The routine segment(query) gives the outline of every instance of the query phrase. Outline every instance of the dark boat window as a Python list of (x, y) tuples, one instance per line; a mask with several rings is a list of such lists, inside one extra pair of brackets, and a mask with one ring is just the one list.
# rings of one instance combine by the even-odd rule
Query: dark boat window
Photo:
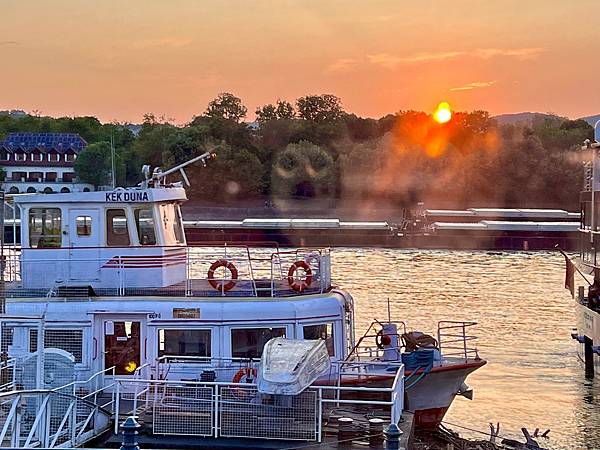
[[(76, 363), (82, 363), (83, 357), (83, 330), (79, 329), (46, 329), (44, 333), (44, 348), (55, 348), (63, 350), (73, 355)], [(37, 341), (38, 329), (30, 329), (29, 346), (29, 351), (34, 354), (37, 350)]]
[(114, 366), (116, 375), (132, 375), (140, 365), (140, 322), (121, 322), (116, 321), (114, 322), (105, 322), (104, 355), (104, 365), (105, 369), (109, 369)]
[(327, 324), (309, 325), (303, 327), (303, 335), (304, 339), (309, 340), (314, 340), (321, 339), (325, 341), (328, 353), (331, 356), (335, 356), (334, 333), (333, 331), (334, 327), (333, 323), (325, 323)]
[(135, 220), (140, 244), (143, 245), (156, 245), (156, 238), (155, 225), (152, 208), (141, 208), (134, 211)]
[(108, 209), (106, 213), (107, 233), (107, 246), (130, 246), (130, 241), (125, 210), (121, 209)]
[(90, 236), (92, 233), (92, 218), (89, 216), (76, 216), (76, 227), (78, 236)]
[(164, 356), (186, 356), (207, 357), (211, 356), (211, 330), (187, 329), (159, 329), (159, 347), (158, 351), (159, 357)]
[(33, 208), (29, 210), (29, 238), (30, 248), (56, 248), (61, 247), (61, 210), (58, 208)]
[(286, 328), (246, 328), (242, 329), (231, 329), (232, 353), (232, 357), (249, 358), (257, 358), (261, 357), (264, 346), (269, 340), (275, 337), (285, 337), (286, 332)]

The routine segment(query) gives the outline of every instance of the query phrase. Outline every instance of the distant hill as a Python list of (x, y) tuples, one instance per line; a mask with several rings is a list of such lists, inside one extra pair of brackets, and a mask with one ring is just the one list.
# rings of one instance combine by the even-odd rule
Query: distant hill
[(519, 123), (532, 124), (534, 120), (538, 119), (553, 118), (557, 118), (557, 116), (550, 114), (534, 112), (520, 112), (522, 113), (504, 114), (498, 115), (493, 117), (500, 124), (515, 124)]

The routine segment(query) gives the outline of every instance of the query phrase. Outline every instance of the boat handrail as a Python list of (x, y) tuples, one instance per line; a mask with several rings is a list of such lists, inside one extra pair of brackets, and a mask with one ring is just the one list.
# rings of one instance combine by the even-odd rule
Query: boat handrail
[(470, 347), (468, 343), (477, 339), (478, 336), (467, 334), (467, 330), (477, 325), (477, 322), (471, 321), (450, 321), (446, 320), (438, 322), (438, 329), (437, 333), (440, 352), (444, 358), (450, 357), (459, 358), (466, 360), (470, 358), (479, 359), (478, 351), (476, 347)]
[[(59, 290), (71, 286), (68, 297), (89, 296), (86, 286), (90, 285), (94, 291), (93, 296), (157, 295), (156, 291), (165, 296), (197, 297), (202, 296), (263, 296), (268, 284), (268, 294), (273, 297), (286, 297), (304, 294), (328, 292), (331, 287), (329, 249), (304, 249), (272, 252), (270, 248), (252, 248), (248, 246), (198, 247), (192, 246), (92, 247), (77, 247), (78, 252), (69, 253), (71, 247), (48, 249), (44, 253), (28, 251), (37, 249), (25, 249), (21, 252), (10, 252), (4, 256), (3, 262), (6, 297), (62, 297)], [(288, 270), (299, 258), (304, 258), (312, 270), (312, 284), (299, 290), (289, 281)], [(97, 281), (79, 281), (74, 277), (72, 268), (78, 265), (97, 268)], [(225, 260), (234, 265), (236, 273), (233, 289), (225, 288), (232, 280), (228, 271), (214, 270), (210, 267), (220, 260)], [(166, 274), (163, 283), (140, 271), (149, 267), (163, 268)], [(54, 270), (51, 274), (47, 272), (48, 263), (54, 262)], [(77, 288), (82, 288), (82, 292), (76, 292)]]

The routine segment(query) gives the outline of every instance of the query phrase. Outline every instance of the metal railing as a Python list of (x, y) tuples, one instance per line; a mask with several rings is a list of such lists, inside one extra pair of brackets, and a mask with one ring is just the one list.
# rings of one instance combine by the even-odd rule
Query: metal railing
[[(323, 436), (323, 422), (338, 409), (356, 408), (362, 412), (377, 415), (392, 423), (400, 422), (404, 403), (404, 366), (398, 363), (393, 377), (387, 369), (391, 366), (376, 363), (334, 362), (336, 378), (331, 384), (314, 384), (297, 396), (275, 396), (258, 393), (256, 384), (209, 381), (192, 381), (161, 379), (117, 378), (115, 422), (134, 412), (152, 425), (152, 434), (184, 436), (231, 437), (258, 439), (299, 440), (322, 442)], [(385, 372), (390, 380), (390, 387), (365, 387), (368, 376), (380, 377)], [(381, 369), (379, 373), (371, 371)]]
[[(139, 247), (111, 247), (26, 249), (22, 251), (5, 248), (2, 264), (6, 297), (69, 297), (150, 295), (173, 296), (262, 296), (281, 297), (302, 294), (327, 292), (331, 287), (330, 264), (330, 254), (328, 249), (304, 249), (292, 251), (282, 251), (275, 249), (224, 246), (220, 247), (165, 247), (143, 246)], [(297, 261), (301, 261), (309, 267), (310, 275), (302, 268), (292, 273), (292, 267)], [(73, 274), (84, 267), (88, 275), (94, 271), (94, 279), (85, 282), (80, 273)], [(213, 270), (215, 262), (222, 260), (233, 265), (233, 269), (220, 266)], [(100, 251), (111, 256), (87, 258), (86, 254), (91, 255)], [(159, 271), (158, 277), (150, 276), (152, 269)]]
[(437, 333), (438, 337), (439, 349), (443, 358), (457, 358), (466, 360), (470, 358), (479, 359), (478, 351), (476, 347), (472, 347), (468, 344), (478, 338), (475, 335), (467, 334), (467, 330), (475, 326), (477, 322), (449, 321), (440, 321), (438, 324), (438, 329)]
[(0, 447), (30, 448), (39, 447), (47, 448), (80, 446), (107, 430), (110, 424), (111, 413), (88, 400), (54, 391), (42, 390), (29, 390), (0, 393)]

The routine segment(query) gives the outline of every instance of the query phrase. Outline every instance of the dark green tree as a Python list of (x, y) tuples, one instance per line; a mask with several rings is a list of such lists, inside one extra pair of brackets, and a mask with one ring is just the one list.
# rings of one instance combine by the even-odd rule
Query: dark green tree
[(337, 120), (341, 118), (343, 113), (343, 109), (341, 105), (341, 100), (337, 96), (330, 94), (323, 94), (319, 95), (309, 95), (298, 98), (296, 104), (299, 117), (306, 120), (317, 122), (329, 122)]
[(234, 122), (239, 122), (246, 117), (247, 109), (242, 103), (241, 99), (230, 93), (225, 92), (219, 94), (217, 98), (210, 101), (207, 108), (205, 115), (214, 118), (221, 118), (236, 121)]
[(80, 181), (94, 185), (96, 187), (110, 183), (111, 173), (111, 147), (109, 142), (97, 142), (99, 143), (90, 144), (80, 153), (74, 164), (75, 172)]

